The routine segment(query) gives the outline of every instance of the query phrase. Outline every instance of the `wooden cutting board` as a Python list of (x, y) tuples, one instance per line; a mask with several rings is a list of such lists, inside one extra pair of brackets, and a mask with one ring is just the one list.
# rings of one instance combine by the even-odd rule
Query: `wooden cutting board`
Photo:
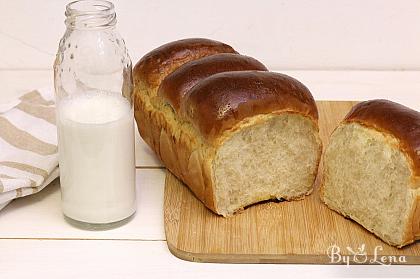
[[(317, 182), (313, 194), (300, 201), (284, 202), (266, 202), (249, 207), (241, 213), (229, 218), (220, 217), (213, 213), (194, 197), (187, 187), (169, 172), (167, 172), (164, 199), (164, 213), (165, 231), (169, 250), (176, 256), (184, 260), (201, 262), (242, 263), (296, 263), (341, 264), (351, 263), (374, 264), (384, 263), (401, 264), (420, 264), (420, 241), (401, 249), (391, 247), (377, 238), (355, 222), (345, 218), (329, 209), (320, 201)], [(324, 146), (327, 144), (329, 135), (356, 102), (344, 101), (318, 101), (320, 133)], [(386, 254), (386, 258), (380, 257)]]

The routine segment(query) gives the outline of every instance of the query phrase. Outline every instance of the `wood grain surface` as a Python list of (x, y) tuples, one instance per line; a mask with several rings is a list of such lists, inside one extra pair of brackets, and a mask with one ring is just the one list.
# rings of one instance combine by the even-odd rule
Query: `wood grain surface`
[[(210, 211), (194, 197), (187, 187), (168, 171), (165, 184), (164, 203), (164, 213), (165, 231), (169, 250), (176, 256), (185, 260), (199, 262), (248, 263), (303, 263), (326, 264), (401, 264), (420, 264), (420, 241), (401, 249), (397, 249), (386, 244), (353, 221), (345, 218), (326, 207), (320, 200), (318, 190), (318, 177), (313, 194), (300, 201), (282, 202), (266, 202), (251, 206), (242, 212), (231, 217), (225, 218), (218, 216)], [(330, 134), (340, 121), (356, 102), (344, 101), (318, 101), (320, 133), (325, 148)]]

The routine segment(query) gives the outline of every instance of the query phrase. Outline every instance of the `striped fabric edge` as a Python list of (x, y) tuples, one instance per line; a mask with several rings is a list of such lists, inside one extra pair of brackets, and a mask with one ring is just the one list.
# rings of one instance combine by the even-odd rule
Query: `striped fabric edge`
[(12, 200), (16, 198), (17, 194), (16, 190), (12, 190), (14, 191), (10, 191), (3, 193), (0, 194), (0, 204), (1, 204), (12, 201)]
[(32, 187), (36, 187), (36, 183), (34, 180), (27, 178), (8, 178), (0, 177), (0, 182), (1, 186), (0, 190), (0, 194), (3, 193), (10, 191), (16, 190), (20, 188)]
[[(22, 187), (26, 187), (31, 186), (31, 180), (35, 181), (35, 186), (39, 186), (40, 185), (45, 181), (46, 177), (41, 176), (41, 175), (30, 172), (12, 167), (7, 166), (3, 165), (0, 165), (0, 173), (3, 175), (7, 175), (13, 178), (7, 180), (8, 184), (6, 184), (6, 179), (1, 179), (3, 184), (4, 192), (18, 188), (19, 188), (19, 185), (15, 183), (19, 181), (21, 181), (23, 184)], [(13, 180), (17, 181), (15, 182), (14, 184)], [(23, 183), (23, 182), (26, 181), (26, 183)]]
[[(48, 178), (39, 186), (37, 187), (26, 187), (2, 193), (0, 193), (0, 211), (6, 205), (3, 204), (6, 204), (12, 200), (16, 198), (27, 196), (36, 193), (40, 191), (44, 188), (59, 176), (59, 169), (57, 166), (52, 172)], [(2, 208), (1, 205), (4, 205)]]
[(2, 203), (0, 205), (0, 211), (7, 206), (10, 202), (11, 201), (6, 201), (8, 202)]

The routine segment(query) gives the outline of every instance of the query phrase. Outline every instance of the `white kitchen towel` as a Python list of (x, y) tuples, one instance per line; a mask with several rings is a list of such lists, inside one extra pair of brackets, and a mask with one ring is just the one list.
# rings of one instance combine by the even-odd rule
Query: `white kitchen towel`
[(8, 107), (4, 103), (0, 109), (0, 210), (13, 199), (25, 196), (39, 192), (53, 180), (58, 177), (58, 162), (57, 135), (55, 121), (54, 91), (50, 88), (43, 89), (32, 91), (22, 96)]

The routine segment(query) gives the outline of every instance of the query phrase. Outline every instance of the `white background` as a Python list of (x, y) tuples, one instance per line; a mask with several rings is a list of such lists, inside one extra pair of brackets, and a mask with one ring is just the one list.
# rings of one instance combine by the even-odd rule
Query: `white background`
[[(240, 52), (258, 58), (272, 70), (295, 69), (342, 69), (409, 70), (420, 69), (420, 1), (416, 0), (267, 0), (218, 0), (210, 1), (188, 0), (179, 1), (149, 0), (132, 1), (126, 0), (115, 0), (118, 22), (118, 29), (124, 38), (134, 62), (151, 49), (169, 41), (187, 37), (209, 37), (227, 42)], [(58, 41), (64, 31), (64, 7), (67, 1), (59, 0), (34, 1), (30, 0), (0, 0), (0, 68), (50, 68), (58, 45)]]
[[(308, 86), (316, 99), (361, 100), (376, 98), (387, 98), (420, 110), (420, 0), (414, 0), (347, 0), (342, 0), (224, 1), (161, 1), (127, 1), (115, 1), (118, 20), (117, 27), (124, 38), (134, 63), (148, 51), (166, 42), (187, 37), (207, 37), (227, 42), (240, 52), (258, 58), (272, 70), (279, 70), (297, 78)], [(136, 138), (136, 164), (142, 168), (137, 168), (138, 212), (132, 222), (118, 229), (102, 232), (87, 232), (71, 227), (63, 220), (60, 207), (60, 194), (58, 182), (49, 186), (39, 194), (16, 200), (0, 212), (0, 278), (223, 278), (292, 278), (304, 276), (316, 278), (333, 277), (419, 277), (420, 266), (351, 266), (289, 265), (239, 265), (201, 264), (182, 261), (171, 255), (166, 246), (162, 214), (164, 174), (163, 169), (156, 169), (160, 164), (141, 140)], [(42, 86), (52, 86), (52, 66), (59, 39), (64, 32), (64, 8), (66, 1), (58, 0), (33, 1), (27, 0), (0, 0), (0, 107), (20, 94)]]

